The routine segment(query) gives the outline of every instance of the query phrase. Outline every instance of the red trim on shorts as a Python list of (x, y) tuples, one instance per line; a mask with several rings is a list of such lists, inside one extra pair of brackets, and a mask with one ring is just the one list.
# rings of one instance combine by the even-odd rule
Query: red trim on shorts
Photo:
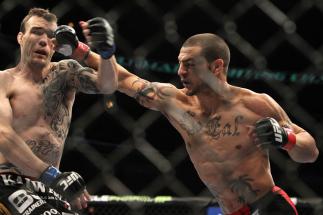
[[(295, 215), (299, 215), (298, 214), (297, 210), (294, 204), (286, 192), (279, 187), (278, 186), (274, 186), (271, 191), (271, 192), (276, 193), (282, 196), (290, 205), (293, 209), (295, 213)], [(246, 205), (243, 206), (243, 207), (238, 210), (234, 212), (229, 214), (230, 215), (251, 215), (251, 211), (252, 213), (250, 206)]]
[(280, 194), (290, 205), (293, 209), (296, 215), (298, 215), (297, 209), (296, 208), (294, 204), (286, 192), (279, 187), (278, 186), (274, 186), (272, 189), (272, 193), (273, 192)]
[(247, 205), (244, 206), (237, 211), (234, 212), (229, 214), (230, 215), (251, 215), (251, 210), (249, 206)]

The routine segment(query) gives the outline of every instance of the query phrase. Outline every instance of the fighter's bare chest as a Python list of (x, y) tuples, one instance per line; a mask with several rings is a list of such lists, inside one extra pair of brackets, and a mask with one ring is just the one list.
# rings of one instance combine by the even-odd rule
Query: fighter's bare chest
[(36, 126), (46, 126), (52, 129), (58, 137), (65, 138), (70, 119), (71, 111), (71, 99), (67, 96), (69, 92), (68, 91), (65, 82), (63, 78), (56, 78), (50, 77), (52, 78), (41, 83), (29, 83), (22, 79), (16, 79), (12, 92), (9, 97), (13, 118), (13, 123), (17, 128), (26, 129)]
[(50, 105), (62, 103), (64, 102), (65, 90), (57, 85), (50, 84), (46, 83), (38, 84), (33, 84), (20, 82), (16, 82), (15, 85), (16, 86), (13, 90), (9, 98), (13, 112), (13, 114), (16, 114), (16, 118), (23, 114), (28, 114), (37, 113), (38, 115), (42, 112), (46, 111), (46, 110)]
[(187, 135), (192, 137), (197, 135), (200, 136), (200, 135), (207, 136), (215, 140), (219, 139), (223, 137), (232, 136), (239, 136), (241, 131), (241, 126), (249, 122), (248, 118), (242, 110), (238, 108), (234, 110), (222, 110), (215, 113), (211, 115), (202, 112), (197, 108), (187, 107), (185, 108), (181, 108), (170, 110), (168, 116), (171, 122), (176, 125), (181, 133), (186, 133)]

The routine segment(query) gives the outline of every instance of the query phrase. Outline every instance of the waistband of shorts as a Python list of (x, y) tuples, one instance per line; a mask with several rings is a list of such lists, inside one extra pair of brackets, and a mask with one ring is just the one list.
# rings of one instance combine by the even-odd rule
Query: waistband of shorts
[(257, 211), (257, 205), (258, 207), (259, 203), (268, 202), (268, 203), (275, 197), (270, 194), (274, 194), (275, 193), (281, 195), (291, 206), (295, 211), (296, 209), (294, 203), (292, 202), (290, 198), (284, 190), (277, 186), (274, 186), (271, 190), (262, 197), (254, 202), (250, 204), (247, 204), (241, 207), (241, 208), (234, 212), (229, 214), (230, 215), (251, 215), (256, 209)]
[(1, 164), (0, 165), (0, 174), (15, 174), (20, 175), (22, 174), (20, 170), (17, 167), (10, 163), (3, 163)]

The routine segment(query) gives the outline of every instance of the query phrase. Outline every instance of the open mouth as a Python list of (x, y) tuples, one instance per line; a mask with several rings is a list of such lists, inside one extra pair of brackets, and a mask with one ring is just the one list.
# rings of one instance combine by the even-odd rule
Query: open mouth
[(36, 50), (35, 53), (40, 55), (45, 56), (46, 56), (47, 58), (48, 54), (46, 51), (42, 50)]
[(187, 81), (183, 80), (181, 81), (184, 86), (190, 85), (191, 84)]

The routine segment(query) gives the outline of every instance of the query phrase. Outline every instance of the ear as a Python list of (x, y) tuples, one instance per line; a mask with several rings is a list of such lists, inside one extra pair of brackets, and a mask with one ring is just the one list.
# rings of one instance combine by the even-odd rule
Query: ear
[(224, 63), (223, 59), (218, 59), (214, 60), (212, 63), (211, 62), (209, 66), (212, 73), (217, 74), (221, 73), (223, 70)]
[(22, 43), (23, 38), (21, 37), (23, 37), (23, 33), (21, 32), (19, 32), (17, 36), (17, 41), (20, 46)]

